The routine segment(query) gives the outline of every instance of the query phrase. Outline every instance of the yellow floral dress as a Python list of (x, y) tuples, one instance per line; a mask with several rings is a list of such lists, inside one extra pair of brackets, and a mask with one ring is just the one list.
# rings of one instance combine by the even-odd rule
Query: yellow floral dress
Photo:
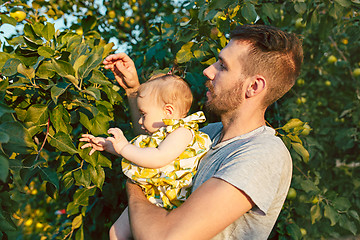
[(125, 159), (122, 160), (122, 170), (125, 175), (141, 186), (146, 196), (152, 203), (169, 210), (180, 206), (190, 194), (190, 188), (192, 185), (192, 179), (196, 172), (200, 158), (207, 152), (211, 144), (211, 141), (208, 135), (198, 130), (198, 124), (205, 121), (204, 113), (200, 111), (181, 119), (163, 119), (166, 126), (161, 128), (150, 136), (148, 135), (140, 135), (134, 138), (131, 143), (141, 148), (150, 147), (157, 147), (165, 138), (169, 134), (180, 127), (188, 128), (192, 133), (194, 137), (186, 149), (179, 157), (169, 164), (159, 169), (153, 169), (141, 167)]

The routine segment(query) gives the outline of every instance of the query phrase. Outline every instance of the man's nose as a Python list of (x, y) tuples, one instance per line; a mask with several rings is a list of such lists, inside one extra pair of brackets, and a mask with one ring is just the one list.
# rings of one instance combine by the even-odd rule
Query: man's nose
[(215, 70), (214, 72), (215, 68), (214, 65), (210, 65), (210, 66), (203, 70), (203, 74), (210, 80), (213, 80), (215, 76)]
[(143, 121), (143, 116), (142, 115), (139, 119), (139, 120), (138, 122), (141, 126)]

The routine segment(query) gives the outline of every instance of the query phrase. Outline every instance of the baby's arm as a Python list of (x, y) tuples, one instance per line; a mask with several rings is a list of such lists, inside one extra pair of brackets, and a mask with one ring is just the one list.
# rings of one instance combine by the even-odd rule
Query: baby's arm
[(124, 141), (124, 137), (122, 133), (115, 132), (110, 129), (109, 132), (114, 135), (114, 139), (106, 138), (113, 142), (114, 148), (118, 150), (117, 153), (121, 155), (128, 160), (142, 167), (153, 168), (160, 168), (165, 166), (177, 158), (186, 149), (193, 137), (192, 133), (188, 128), (180, 127), (171, 133), (161, 142), (157, 148), (141, 148)]

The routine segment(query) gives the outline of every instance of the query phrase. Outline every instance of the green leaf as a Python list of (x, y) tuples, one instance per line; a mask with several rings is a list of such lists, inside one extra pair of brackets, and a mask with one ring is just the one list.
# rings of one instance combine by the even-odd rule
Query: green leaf
[(77, 216), (73, 219), (72, 224), (72, 229), (76, 229), (80, 227), (82, 224), (82, 216), (81, 214)]
[(59, 189), (59, 180), (57, 174), (53, 169), (49, 168), (41, 167), (43, 168), (39, 168), (40, 170), (39, 172), (43, 181), (46, 181), (52, 184), (58, 189)]
[(46, 192), (48, 196), (49, 196), (53, 199), (57, 198), (56, 197), (56, 190), (57, 190), (55, 186), (53, 186), (55, 185), (49, 182), (46, 182)]
[(11, 55), (7, 53), (3, 52), (0, 52), (0, 69), (2, 69), (4, 65), (9, 58), (11, 58)]
[(54, 147), (63, 152), (66, 152), (72, 155), (78, 153), (77, 149), (75, 148), (73, 143), (69, 135), (63, 132), (59, 132), (55, 134), (50, 141), (50, 144)]
[(25, 66), (21, 63), (17, 66), (17, 69), (18, 73), (19, 73), (25, 76), (27, 79), (32, 80), (35, 76), (35, 69), (31, 67), (29, 67), (29, 68)]
[(27, 110), (26, 115), (24, 122), (28, 122), (33, 124), (31, 125), (43, 125), (47, 123), (48, 119), (48, 109), (47, 105), (37, 104), (33, 104), (35, 105), (31, 105)]
[(289, 223), (291, 224), (287, 224), (286, 227), (287, 232), (291, 237), (293, 239), (301, 239), (302, 236), (301, 231), (298, 225), (294, 223)]
[(11, 76), (16, 74), (17, 73), (17, 69), (18, 65), (22, 62), (18, 59), (14, 58), (9, 58), (5, 63), (1, 71), (2, 75), (5, 76)]
[(3, 143), (8, 143), (10, 139), (10, 137), (7, 133), (1, 132), (0, 133), (0, 144)]
[(330, 220), (331, 222), (331, 226), (333, 226), (338, 222), (339, 216), (338, 212), (332, 207), (328, 205), (327, 204), (324, 208), (324, 216)]
[(16, 26), (17, 24), (17, 23), (16, 19), (12, 18), (13, 17), (8, 16), (5, 14), (0, 14), (0, 18), (1, 18), (3, 24), (7, 24), (5, 23), (12, 25), (12, 26)]
[(82, 125), (88, 130), (91, 131), (92, 129), (92, 125), (89, 119), (86, 114), (85, 114), (81, 112), (79, 112), (80, 120), (79, 120)]
[(313, 225), (314, 223), (322, 218), (320, 206), (317, 204), (315, 205), (313, 205), (310, 210), (311, 217), (311, 221)]
[(241, 12), (242, 16), (250, 23), (254, 23), (256, 20), (258, 16), (256, 12), (255, 7), (254, 5), (248, 2), (247, 1), (243, 7), (242, 6)]
[(90, 165), (88, 166), (92, 182), (101, 190), (105, 180), (105, 173), (103, 169), (100, 165), (98, 165), (95, 167), (94, 167)]
[(0, 180), (4, 182), (6, 182), (6, 179), (8, 175), (9, 171), (9, 160), (1, 154), (0, 155)]
[(27, 153), (25, 147), (27, 146), (31, 146), (33, 143), (31, 137), (29, 136), (27, 131), (21, 123), (17, 122), (5, 122), (0, 125), (0, 132), (6, 133), (10, 136), (10, 140), (9, 141), (5, 146), (6, 149), (11, 150), (15, 152), (19, 152), (19, 151)]
[(74, 182), (74, 179), (72, 175), (72, 171), (66, 173), (62, 176), (63, 188), (61, 192), (62, 193), (63, 193), (72, 187)]
[(89, 187), (91, 183), (90, 172), (87, 170), (79, 169), (72, 174), (74, 174), (74, 178), (76, 182), (76, 185), (87, 187)]
[(84, 236), (83, 225), (76, 231), (75, 238), (75, 240), (84, 240)]
[(51, 119), (51, 123), (52, 123), (57, 132), (62, 132), (70, 134), (72, 129), (71, 124), (70, 126), (71, 120), (71, 118), (69, 113), (65, 108), (63, 105), (58, 105), (51, 113), (50, 115)]
[(103, 167), (107, 167), (112, 168), (112, 162), (107, 158), (103, 155), (99, 153), (99, 155), (97, 159), (97, 164), (98, 164)]
[(66, 210), (66, 213), (70, 216), (78, 213), (79, 211), (79, 204), (73, 203), (75, 202), (72, 202), (68, 203)]
[(357, 231), (357, 228), (354, 222), (349, 220), (346, 216), (347, 215), (343, 214), (341, 216), (340, 214), (339, 225), (343, 228), (348, 230), (354, 235), (356, 235)]
[(78, 74), (79, 78), (82, 79), (86, 78), (91, 71), (96, 68), (97, 68), (100, 63), (102, 63), (102, 54), (94, 53), (89, 56), (84, 63), (84, 64), (79, 67)]
[(48, 79), (52, 78), (55, 74), (55, 72), (52, 67), (53, 67), (52, 63), (48, 61), (42, 61), (38, 68), (37, 69), (35, 75), (39, 77), (39, 78)]
[(27, 22), (24, 26), (23, 31), (24, 31), (24, 35), (29, 38), (35, 41), (37, 40), (41, 40), (41, 39), (38, 34), (34, 31), (33, 25), (32, 25), (28, 23)]
[(89, 16), (89, 15), (85, 17), (81, 20), (81, 25), (83, 29), (84, 33), (85, 33), (92, 29), (96, 26), (97, 22), (96, 17), (94, 16)]
[(354, 210), (350, 210), (349, 213), (350, 217), (351, 216), (358, 221), (360, 221), (360, 218), (358, 212), (357, 212)]
[(34, 50), (37, 50), (41, 45), (42, 47), (42, 44), (38, 44), (38, 41), (35, 40), (35, 41), (25, 36), (23, 36), (23, 38), (25, 42), (28, 47)]
[(78, 81), (75, 77), (75, 71), (70, 63), (60, 60), (51, 59), (53, 67), (53, 69), (62, 77), (64, 77), (68, 79), (76, 86), (78, 86), (79, 82)]
[(276, 19), (277, 15), (275, 12), (274, 5), (271, 3), (264, 3), (262, 6), (262, 10), (264, 14), (272, 20)]
[(49, 22), (47, 22), (45, 27), (43, 29), (42, 34), (45, 39), (49, 41), (52, 40), (55, 35), (55, 31), (54, 24)]
[[(212, 9), (220, 9), (222, 10), (226, 8), (235, 1), (231, 0), (218, 0), (216, 1), (211, 1), (209, 7), (207, 8)], [(208, 6), (204, 5), (205, 6), (207, 7)]]
[(84, 64), (88, 57), (89, 56), (83, 55), (82, 55), (78, 58), (77, 58), (75, 62), (73, 67), (74, 67), (75, 72), (75, 76), (78, 78), (79, 77), (78, 70), (80, 67), (81, 66)]
[(346, 8), (351, 6), (351, 1), (349, 0), (335, 0), (335, 2), (336, 2), (343, 7), (347, 7)]
[(15, 111), (6, 105), (1, 103), (0, 104), (0, 117), (1, 117), (5, 114), (10, 113), (14, 113)]
[(294, 142), (291, 143), (291, 144), (293, 148), (302, 158), (305, 163), (308, 163), (309, 159), (309, 155), (308, 151), (304, 148), (302, 144)]
[(304, 14), (306, 12), (307, 8), (306, 3), (304, 2), (298, 2), (294, 4), (294, 10), (299, 14)]
[(343, 197), (339, 197), (337, 198), (333, 201), (333, 205), (335, 209), (342, 211), (346, 211), (351, 207), (351, 203), (350, 202), (347, 198)]
[(39, 55), (45, 57), (45, 58), (49, 58), (53, 56), (55, 53), (55, 51), (51, 48), (46, 46), (42, 46), (37, 49)]
[(74, 201), (73, 199), (74, 204), (84, 206), (88, 206), (88, 203), (89, 197), (94, 195), (96, 191), (96, 188), (94, 187), (92, 188), (83, 188), (76, 190), (73, 197)]
[(299, 119), (295, 119), (297, 118), (289, 120), (283, 127), (280, 128), (287, 132), (291, 129), (301, 126), (305, 123), (303, 122)]
[(8, 213), (7, 213), (1, 209), (0, 210), (0, 232), (4, 231), (5, 232), (10, 231), (14, 231), (18, 229), (12, 220)]
[(97, 70), (93, 70), (92, 73), (92, 75), (90, 79), (89, 78), (89, 82), (96, 84), (105, 85), (110, 85), (112, 84), (101, 71)]
[(109, 121), (112, 120), (110, 117), (100, 113), (100, 114), (97, 115), (92, 119), (90, 121), (92, 124), (92, 131), (91, 129), (92, 134), (97, 135), (106, 134), (108, 129), (109, 129)]
[(308, 193), (313, 192), (313, 193), (317, 193), (321, 190), (315, 185), (315, 183), (310, 180), (307, 179), (305, 180), (300, 183), (303, 190)]
[(191, 51), (191, 47), (193, 46), (194, 42), (189, 42), (185, 44), (184, 44), (179, 51), (178, 51), (176, 55), (176, 59), (178, 63), (182, 63), (190, 61), (193, 57), (193, 55)]
[(101, 94), (99, 89), (91, 86), (87, 88), (88, 89), (83, 90), (83, 92), (90, 95), (96, 99), (96, 100), (100, 100), (101, 98)]
[(61, 82), (58, 83), (51, 88), (51, 97), (55, 104), (57, 104), (57, 101), (59, 97), (63, 94), (70, 85), (69, 83)]

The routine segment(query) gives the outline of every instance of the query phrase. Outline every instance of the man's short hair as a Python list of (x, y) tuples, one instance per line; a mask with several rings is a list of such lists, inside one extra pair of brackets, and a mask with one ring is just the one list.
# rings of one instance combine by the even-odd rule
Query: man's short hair
[(140, 85), (137, 94), (139, 98), (148, 94), (152, 95), (154, 99), (156, 104), (172, 104), (178, 110), (181, 115), (185, 117), (188, 113), (191, 107), (193, 99), (193, 96), (190, 88), (186, 81), (180, 77), (175, 75), (165, 74), (157, 74), (153, 76), (148, 80), (144, 83)]
[(264, 100), (264, 107), (267, 107), (283, 96), (287, 92), (291, 89), (300, 73), (300, 70), (303, 59), (302, 41), (293, 33), (287, 33), (275, 27), (264, 25), (242, 25), (233, 30), (231, 34), (231, 39), (245, 42), (250, 44), (250, 48), (248, 58), (243, 63), (244, 68), (243, 70), (245, 75), (249, 76), (253, 76), (257, 74), (264, 76), (267, 81), (268, 92)]

